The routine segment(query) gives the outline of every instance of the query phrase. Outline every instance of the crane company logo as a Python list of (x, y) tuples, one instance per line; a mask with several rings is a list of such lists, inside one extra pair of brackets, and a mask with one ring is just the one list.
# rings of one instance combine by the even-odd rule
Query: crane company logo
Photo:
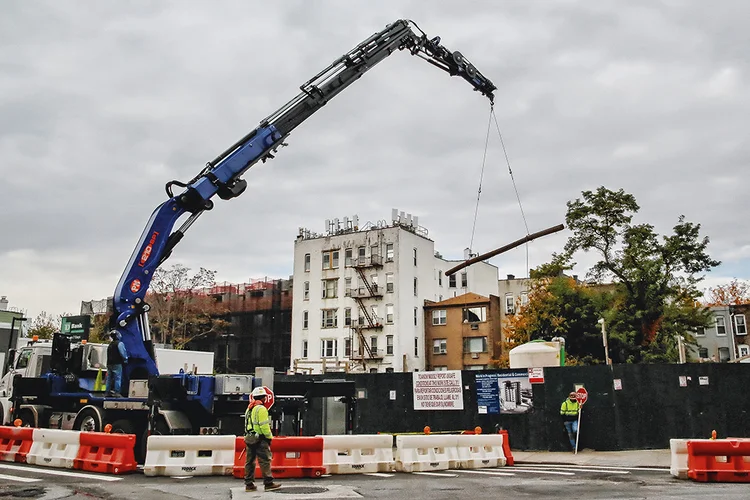
[(136, 293), (141, 289), (141, 281), (138, 279), (134, 279), (131, 283), (131, 284), (130, 288), (131, 292)]
[(142, 252), (138, 266), (143, 267), (149, 258), (152, 252), (153, 246), (155, 243), (159, 234), (156, 230), (151, 236), (149, 242)]

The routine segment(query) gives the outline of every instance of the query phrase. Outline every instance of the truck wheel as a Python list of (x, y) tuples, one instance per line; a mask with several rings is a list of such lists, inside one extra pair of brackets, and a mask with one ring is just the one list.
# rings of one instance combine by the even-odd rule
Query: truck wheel
[(170, 435), (169, 427), (168, 426), (162, 417), (157, 417), (155, 421), (155, 428), (149, 434), (148, 430), (144, 430), (140, 436), (140, 440), (136, 444), (135, 451), (137, 463), (141, 464), (145, 463), (145, 460), (147, 452), (147, 444), (149, 435)]
[(128, 420), (124, 419), (120, 419), (112, 423), (112, 428), (111, 433), (131, 434), (137, 434), (134, 425)]
[(74, 422), (73, 429), (76, 430), (88, 432), (102, 432), (102, 424), (101, 415), (94, 408), (88, 407), (89, 408), (84, 408), (78, 413)]
[(32, 411), (28, 409), (22, 409), (17, 413), (17, 418), (21, 420), (21, 427), (35, 427), (36, 420)]

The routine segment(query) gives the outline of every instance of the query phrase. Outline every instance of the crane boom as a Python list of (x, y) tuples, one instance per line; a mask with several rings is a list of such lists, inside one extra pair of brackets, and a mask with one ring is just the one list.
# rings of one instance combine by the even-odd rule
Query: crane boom
[[(485, 77), (459, 52), (452, 52), (441, 45), (439, 37), (430, 39), (410, 20), (398, 20), (366, 39), (302, 85), (298, 95), (260, 122), (259, 126), (236, 142), (213, 160), (193, 179), (185, 183), (174, 180), (166, 183), (166, 190), (169, 198), (154, 210), (118, 283), (114, 294), (112, 322), (120, 333), (131, 360), (123, 372), (123, 386), (126, 387), (130, 379), (139, 379), (158, 374), (154, 359), (148, 316), (149, 307), (145, 299), (154, 271), (168, 258), (187, 230), (201, 214), (213, 207), (212, 198), (216, 195), (225, 200), (235, 198), (244, 192), (248, 183), (240, 176), (257, 162), (272, 159), (292, 131), (375, 65), (397, 50), (406, 50), (454, 76), (462, 77), (476, 90), (493, 102), (495, 86)], [(172, 231), (178, 220), (185, 214), (190, 214), (177, 230)], [(173, 193), (174, 185), (182, 188), (181, 193)]]

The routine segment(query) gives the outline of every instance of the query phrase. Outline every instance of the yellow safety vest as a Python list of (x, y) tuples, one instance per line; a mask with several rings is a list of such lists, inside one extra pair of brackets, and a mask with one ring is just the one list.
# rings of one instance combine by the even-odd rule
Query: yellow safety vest
[(567, 399), (562, 403), (560, 410), (560, 414), (564, 416), (577, 416), (579, 411), (579, 402), (573, 402)]
[(261, 403), (251, 408), (247, 408), (245, 416), (246, 422), (246, 433), (253, 433), (264, 436), (270, 439), (273, 437), (271, 432), (270, 423), (270, 419), (268, 411)]

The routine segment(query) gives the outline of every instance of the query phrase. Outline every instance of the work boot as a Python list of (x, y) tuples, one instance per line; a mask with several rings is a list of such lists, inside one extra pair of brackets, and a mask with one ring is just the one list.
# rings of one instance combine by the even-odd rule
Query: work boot
[(264, 488), (265, 491), (273, 490), (281, 488), (281, 484), (271, 482), (273, 483), (266, 484)]
[(257, 486), (253, 483), (249, 483), (251, 484), (246, 484), (245, 489), (246, 493), (247, 492), (257, 491)]

